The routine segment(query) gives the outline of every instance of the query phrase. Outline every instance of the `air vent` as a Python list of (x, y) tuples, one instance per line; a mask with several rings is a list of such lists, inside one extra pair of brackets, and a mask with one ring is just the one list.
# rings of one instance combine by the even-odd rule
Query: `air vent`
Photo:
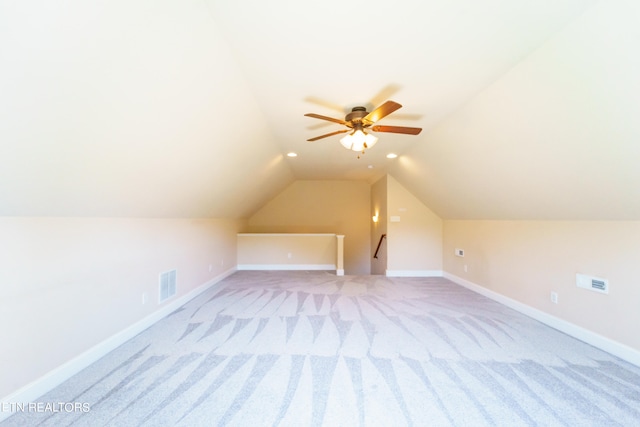
[(608, 280), (606, 279), (590, 276), (582, 274), (576, 274), (576, 283), (578, 287), (590, 290), (601, 293), (608, 294), (609, 290)]
[(160, 274), (159, 285), (159, 304), (166, 300), (170, 298), (176, 294), (176, 270), (172, 270)]

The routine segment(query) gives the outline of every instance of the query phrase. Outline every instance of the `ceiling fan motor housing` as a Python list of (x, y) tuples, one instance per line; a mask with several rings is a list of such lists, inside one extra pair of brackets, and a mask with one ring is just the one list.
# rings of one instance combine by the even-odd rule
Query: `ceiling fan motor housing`
[(345, 116), (345, 122), (347, 122), (347, 126), (351, 127), (351, 128), (355, 127), (356, 123), (361, 123), (363, 118), (370, 114), (366, 110), (366, 108), (361, 106), (352, 107), (352, 111)]

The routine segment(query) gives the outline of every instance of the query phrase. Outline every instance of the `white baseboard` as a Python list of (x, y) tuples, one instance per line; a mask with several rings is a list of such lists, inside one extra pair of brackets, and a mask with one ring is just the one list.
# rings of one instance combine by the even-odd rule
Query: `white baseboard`
[(616, 356), (635, 365), (640, 366), (640, 351), (610, 339), (591, 331), (559, 318), (498, 293), (488, 289), (462, 278), (446, 272), (444, 272), (444, 277), (464, 287), (489, 298), (560, 331)]
[(389, 277), (443, 277), (443, 270), (386, 270), (386, 276)]
[[(163, 318), (172, 313), (186, 303), (236, 271), (236, 268), (232, 268), (220, 274), (186, 294), (172, 301), (166, 303), (159, 309), (153, 313), (103, 341), (60, 366), (54, 369), (38, 379), (24, 386), (13, 393), (0, 399), (0, 403), (23, 403), (34, 402), (40, 397), (121, 345)], [(0, 422), (12, 415), (12, 411), (0, 411)]]
[(336, 270), (336, 264), (239, 264), (237, 268), (239, 270), (266, 270), (270, 271), (277, 270)]

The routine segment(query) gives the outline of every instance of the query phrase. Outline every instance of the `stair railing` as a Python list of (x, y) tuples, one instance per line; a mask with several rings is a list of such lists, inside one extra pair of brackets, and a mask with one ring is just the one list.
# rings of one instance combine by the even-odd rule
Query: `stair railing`
[(377, 259), (378, 257), (378, 253), (380, 249), (383, 239), (386, 238), (386, 234), (382, 234), (381, 236), (378, 244), (374, 255), (373, 258)]

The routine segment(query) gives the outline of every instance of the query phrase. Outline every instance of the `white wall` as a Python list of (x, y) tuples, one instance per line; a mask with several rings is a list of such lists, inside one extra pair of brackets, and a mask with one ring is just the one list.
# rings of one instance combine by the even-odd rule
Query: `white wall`
[[(236, 234), (242, 225), (241, 221), (185, 219), (18, 218), (2, 217), (0, 221), (0, 322), (3, 328), (0, 357), (0, 397), (7, 396), (163, 307), (158, 304), (158, 277), (161, 272), (177, 268), (177, 299), (236, 266)], [(142, 303), (143, 294), (148, 295), (146, 304)]]

